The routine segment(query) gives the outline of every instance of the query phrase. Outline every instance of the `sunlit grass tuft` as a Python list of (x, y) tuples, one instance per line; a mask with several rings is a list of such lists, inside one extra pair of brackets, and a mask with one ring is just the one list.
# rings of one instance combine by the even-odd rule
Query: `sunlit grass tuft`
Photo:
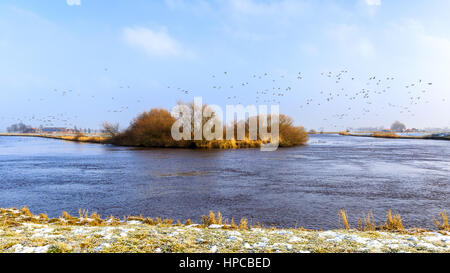
[[(143, 215), (124, 217), (123, 222), (112, 216), (108, 218), (104, 219), (96, 212), (89, 214), (87, 210), (78, 210), (79, 217), (72, 216), (65, 210), (59, 218), (50, 218), (45, 214), (33, 215), (27, 207), (20, 209), (0, 209), (0, 227), (7, 227), (16, 226), (26, 222), (40, 224), (55, 224), (63, 226), (107, 226), (126, 225), (128, 221), (136, 220), (143, 224), (165, 227), (176, 226), (183, 226), (181, 221), (167, 218), (155, 217), (157, 218), (143, 217)], [(421, 231), (426, 231), (426, 229), (414, 228), (405, 229), (402, 217), (398, 214), (393, 214), (390, 209), (387, 213), (385, 221), (378, 225), (375, 222), (375, 218), (371, 210), (368, 214), (363, 214), (358, 220), (357, 230), (370, 232), (371, 231), (408, 232), (412, 230)], [(210, 211), (208, 214), (201, 217), (201, 224), (196, 226), (200, 228), (208, 228), (212, 225), (218, 225), (212, 228), (248, 230), (259, 228), (265, 229), (264, 225), (259, 222), (256, 225), (250, 224), (247, 218), (243, 218), (236, 222), (234, 218), (229, 219), (224, 217), (221, 212), (216, 212)], [(447, 212), (445, 210), (440, 213), (440, 220), (433, 219), (434, 224), (438, 230), (446, 231), (450, 231)], [(341, 209), (339, 212), (339, 227), (347, 230), (351, 229), (349, 218), (345, 210)], [(183, 224), (186, 226), (195, 225), (195, 223), (189, 219)]]
[(440, 214), (442, 222), (439, 222), (439, 220), (434, 219), (434, 223), (438, 229), (443, 230), (450, 231), (450, 226), (448, 220), (448, 215), (446, 211), (445, 210), (440, 213)]
[(350, 228), (345, 210), (341, 209), (339, 213), (340, 217), (340, 221), (341, 220), (343, 225), (346, 230), (349, 230)]
[[(373, 231), (377, 230), (396, 231), (401, 231), (405, 230), (402, 219), (401, 215), (397, 214), (393, 215), (391, 209), (387, 213), (387, 219), (384, 225), (378, 226), (376, 225), (372, 211), (368, 213), (367, 216), (363, 213), (363, 218), (359, 218), (358, 223), (358, 229), (361, 231)], [(340, 218), (338, 223), (345, 228), (343, 229), (349, 230), (350, 228), (346, 212), (342, 208), (339, 213)]]
[(393, 132), (375, 132), (371, 135), (374, 137), (389, 138), (398, 138), (399, 136), (399, 135)]
[(375, 231), (377, 228), (374, 218), (373, 213), (370, 211), (366, 216), (363, 212), (363, 217), (358, 220), (358, 229), (361, 231)]
[(247, 230), (249, 229), (248, 226), (248, 220), (246, 218), (242, 218), (239, 225), (239, 229)]
[(390, 209), (387, 214), (387, 220), (384, 226), (384, 229), (391, 231), (400, 231), (404, 230), (404, 227), (402, 222), (402, 218), (400, 214), (398, 214), (392, 215), (392, 211)]
[(30, 217), (34, 216), (33, 215), (29, 209), (28, 207), (24, 206), (20, 211), (26, 216)]

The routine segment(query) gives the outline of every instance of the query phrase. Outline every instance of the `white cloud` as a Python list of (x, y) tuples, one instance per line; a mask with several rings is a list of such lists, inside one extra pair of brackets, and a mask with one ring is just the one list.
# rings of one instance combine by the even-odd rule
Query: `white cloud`
[(80, 6), (81, 4), (81, 0), (66, 0), (67, 5), (72, 6)]
[(182, 46), (163, 29), (158, 31), (155, 31), (148, 28), (142, 27), (128, 27), (123, 30), (123, 35), (126, 42), (131, 46), (135, 48), (139, 49), (143, 51), (150, 56), (167, 57), (174, 56), (189, 55), (189, 53), (182, 48)]
[(381, 0), (365, 0), (366, 4), (370, 6), (380, 6), (381, 4)]

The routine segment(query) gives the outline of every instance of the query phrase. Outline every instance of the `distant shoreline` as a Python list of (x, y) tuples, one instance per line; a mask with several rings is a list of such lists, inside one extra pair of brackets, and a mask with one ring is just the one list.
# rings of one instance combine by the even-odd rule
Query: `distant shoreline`
[(449, 141), (450, 137), (441, 137), (429, 135), (419, 136), (410, 136), (400, 135), (382, 134), (378, 134), (378, 135), (374, 133), (372, 134), (365, 134), (345, 133), (338, 133), (338, 134), (343, 136), (362, 137), (378, 138), (399, 139), (414, 139), (435, 140), (445, 140)]
[(22, 137), (32, 137), (45, 138), (63, 140), (76, 142), (87, 143), (104, 144), (108, 144), (108, 142), (109, 138), (105, 137), (97, 136), (87, 136), (65, 135), (57, 135), (41, 134), (37, 134), (15, 133), (0, 133), (0, 136)]
[[(117, 145), (110, 142), (110, 138), (101, 136), (91, 136), (61, 135), (39, 134), (15, 133), (0, 133), (0, 136), (23, 137), (35, 137), (53, 139), (69, 141), (77, 142), (82, 143), (105, 144), (111, 144), (116, 146), (129, 147), (139, 147), (137, 146), (133, 146)], [(334, 132), (324, 132), (322, 133), (308, 133), (311, 135), (335, 135), (357, 137), (375, 138), (396, 139), (411, 139), (434, 140), (443, 140), (450, 141), (450, 137), (440, 137), (429, 135), (419, 136), (389, 135), (359, 134), (352, 133)]]

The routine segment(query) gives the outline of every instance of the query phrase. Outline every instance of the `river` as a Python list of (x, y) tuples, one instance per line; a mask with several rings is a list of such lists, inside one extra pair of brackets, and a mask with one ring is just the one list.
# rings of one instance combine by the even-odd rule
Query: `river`
[(21, 207), (26, 205), (35, 213), (47, 213), (52, 217), (60, 216), (63, 210), (77, 216), (80, 208), (106, 216), (142, 215), (152, 217), (162, 216), (184, 221), (189, 218), (196, 222), (210, 210), (219, 211), (226, 217), (237, 219), (247, 217), (250, 223), (263, 222), (266, 226), (289, 227), (299, 226), (316, 229), (333, 229), (338, 227), (338, 211), (342, 208), (346, 210), (353, 227), (363, 212), (373, 211), (378, 224), (384, 220), (387, 210), (392, 209), (394, 213), (401, 213), (406, 226), (433, 227), (433, 217), (438, 217), (441, 210), (450, 208), (450, 141), (366, 138), (332, 135), (312, 135), (308, 146), (280, 149), (275, 152), (262, 152), (257, 149), (227, 150), (139, 149), (29, 137), (0, 137), (0, 207)]

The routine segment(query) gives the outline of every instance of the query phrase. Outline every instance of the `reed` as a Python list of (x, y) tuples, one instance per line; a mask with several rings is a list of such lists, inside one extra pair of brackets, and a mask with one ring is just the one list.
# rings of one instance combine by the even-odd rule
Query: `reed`
[[(6, 227), (9, 226), (17, 226), (24, 222), (29, 222), (39, 224), (54, 223), (52, 224), (83, 226), (81, 225), (92, 226), (117, 225), (126, 224), (127, 221), (136, 220), (148, 225), (177, 226), (182, 226), (181, 222), (168, 218), (163, 218), (159, 217), (153, 218), (148, 217), (146, 218), (141, 215), (124, 217), (123, 222), (111, 215), (108, 220), (104, 219), (96, 212), (89, 214), (87, 210), (78, 210), (79, 217), (72, 216), (64, 210), (59, 218), (49, 218), (46, 214), (34, 215), (26, 206), (19, 210), (15, 209), (0, 209), (0, 226)], [(380, 225), (376, 224), (372, 210), (367, 214), (363, 214), (358, 220), (358, 230), (363, 231), (372, 231), (407, 232), (412, 230), (419, 231), (426, 231), (426, 229), (419, 228), (409, 229), (405, 228), (402, 217), (398, 214), (393, 214), (390, 209), (386, 215), (386, 221)], [(223, 217), (222, 213), (210, 211), (208, 215), (203, 215), (200, 227), (207, 228), (211, 225), (219, 225), (224, 229), (233, 229), (248, 230), (254, 228), (266, 228), (259, 222), (255, 225), (249, 225), (247, 218), (241, 218), (237, 225), (234, 218), (229, 219)], [(434, 224), (438, 230), (446, 231), (450, 231), (450, 227), (447, 213), (445, 210), (440, 213), (440, 220), (433, 219)], [(345, 210), (341, 209), (339, 212), (339, 225), (346, 230), (351, 230), (348, 216)], [(188, 226), (196, 223), (188, 219), (184, 225)], [(296, 229), (298, 224), (295, 224)]]
[(239, 225), (239, 229), (247, 230), (249, 229), (248, 226), (248, 220), (246, 218), (242, 218)]
[(239, 228), (238, 227), (235, 223), (234, 218), (232, 218), (231, 221), (230, 228), (235, 229)]
[(350, 225), (349, 225), (346, 213), (344, 209), (341, 209), (339, 213), (340, 217), (340, 218), (345, 229), (348, 230), (350, 229)]
[(387, 220), (384, 226), (385, 231), (386, 230), (393, 231), (400, 231), (404, 230), (404, 227), (402, 222), (402, 218), (400, 214), (398, 214), (392, 215), (392, 211), (390, 209), (387, 214)]
[(399, 135), (393, 132), (375, 132), (371, 135), (374, 137), (387, 138), (398, 138), (399, 136)]
[(445, 210), (440, 213), (441, 220), (442, 222), (438, 221), (440, 220), (433, 219), (434, 223), (439, 230), (443, 230), (450, 231), (450, 226), (448, 220), (448, 215), (446, 211), (447, 210)]
[(375, 231), (377, 228), (372, 211), (371, 211), (366, 215), (363, 213), (362, 219), (361, 217), (358, 221), (358, 229), (361, 231)]

